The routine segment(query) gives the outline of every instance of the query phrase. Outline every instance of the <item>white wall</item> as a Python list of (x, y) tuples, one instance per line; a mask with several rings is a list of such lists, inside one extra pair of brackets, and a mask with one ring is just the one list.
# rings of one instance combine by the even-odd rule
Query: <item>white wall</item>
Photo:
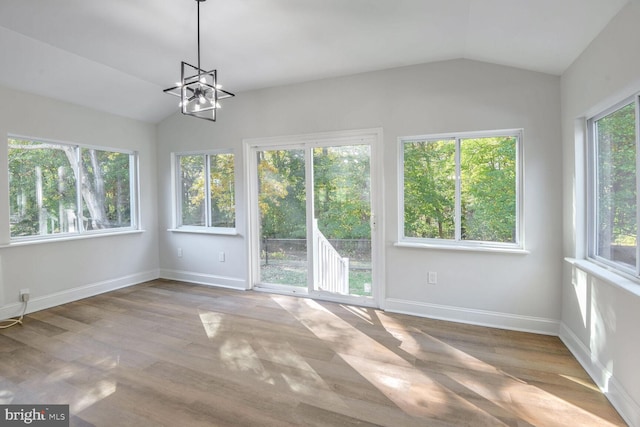
[[(4, 201), (0, 206), (0, 294), (0, 320), (18, 314), (20, 310), (19, 289), (29, 288), (31, 293), (30, 312), (108, 290), (158, 277), (156, 165), (155, 141), (156, 137), (155, 126), (30, 94), (0, 87), (0, 135), (5, 141), (8, 134), (139, 151), (140, 164), (141, 220), (144, 232), (135, 234), (9, 246), (9, 207)], [(0, 143), (0, 200), (8, 200), (7, 142)]]
[[(557, 237), (561, 235), (561, 206), (560, 81), (559, 77), (467, 60), (454, 60), (241, 93), (235, 98), (226, 101), (216, 124), (177, 114), (162, 122), (158, 128), (160, 255), (163, 276), (243, 288), (247, 286), (246, 199), (242, 154), (242, 139), (353, 129), (383, 128), (385, 210), (382, 218), (385, 230), (387, 309), (526, 330), (557, 333), (560, 308), (561, 247)], [(397, 137), (430, 133), (500, 129), (524, 127), (525, 211), (526, 255), (399, 248), (393, 245), (397, 240)], [(163, 231), (171, 227), (170, 152), (205, 149), (233, 148), (236, 154), (238, 236), (189, 235)], [(427, 269), (438, 273), (438, 285), (425, 286)], [(226, 263), (216, 261), (219, 250), (227, 253)], [(184, 257), (177, 258), (178, 247), (183, 249)]]
[[(640, 427), (640, 370), (638, 363), (640, 352), (638, 329), (640, 322), (640, 285), (610, 273), (585, 261), (564, 264), (561, 337), (597, 382), (630, 425)], [(565, 194), (563, 210), (564, 232), (564, 253), (567, 258), (583, 259), (585, 254), (585, 190), (583, 120), (640, 90), (640, 34), (637, 29), (640, 21), (640, 2), (628, 5), (617, 15), (597, 38), (562, 76), (562, 118), (564, 159), (563, 164), (563, 186)]]

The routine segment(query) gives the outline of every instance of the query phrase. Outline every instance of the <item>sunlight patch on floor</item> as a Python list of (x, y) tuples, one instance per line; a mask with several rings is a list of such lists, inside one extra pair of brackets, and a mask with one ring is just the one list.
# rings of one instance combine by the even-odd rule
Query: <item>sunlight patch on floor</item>
[[(375, 340), (324, 308), (314, 300), (273, 297), (274, 300), (295, 317), (319, 338), (326, 342), (348, 365), (362, 376), (406, 413), (413, 416), (432, 417), (446, 414), (448, 410), (447, 402), (456, 400), (458, 406), (468, 406), (477, 417), (495, 422), (498, 420), (490, 414), (466, 401), (416, 369), (411, 363)], [(422, 388), (423, 393), (407, 393), (417, 385)], [(445, 402), (436, 406), (431, 402)], [(423, 399), (426, 395), (430, 399)]]
[(258, 353), (261, 359), (270, 361), (277, 364), (301, 370), (310, 371), (315, 371), (307, 362), (305, 358), (296, 353), (294, 349), (287, 343), (278, 343), (262, 342), (261, 340), (261, 347)]
[[(565, 400), (560, 397), (534, 386), (530, 386), (519, 384), (512, 384), (509, 389), (513, 396), (518, 396), (511, 404), (509, 408), (524, 419), (534, 419), (544, 425), (557, 425), (562, 419), (561, 417), (563, 413), (571, 414), (571, 425), (584, 425), (604, 427), (616, 425), (576, 405)], [(553, 412), (544, 411), (546, 407), (551, 407), (555, 408)], [(563, 408), (567, 408), (566, 412)]]
[(273, 363), (267, 369), (273, 378), (282, 378), (288, 389), (300, 395), (307, 397), (307, 401), (312, 405), (318, 398), (325, 402), (329, 402), (331, 407), (347, 409), (341, 398), (335, 394), (331, 388), (309, 363), (292, 346), (287, 343), (277, 343), (269, 342), (263, 339), (258, 339), (259, 347), (257, 354), (261, 360)]
[(221, 313), (217, 313), (208, 311), (206, 312), (200, 312), (199, 315), (201, 321), (208, 338), (215, 338), (225, 316)]
[(83, 396), (73, 403), (72, 403), (70, 408), (73, 413), (78, 413), (116, 392), (117, 388), (117, 381), (110, 379), (105, 379), (97, 382), (94, 386), (87, 390), (83, 390)]
[(600, 392), (599, 388), (594, 384), (591, 382), (584, 379), (583, 379), (568, 375), (560, 374), (560, 376), (570, 381), (574, 382), (594, 391)]
[(410, 386), (410, 382), (398, 378), (394, 376), (385, 375), (381, 374), (376, 376), (379, 382), (387, 387), (394, 389), (401, 390), (409, 390)]
[(269, 383), (273, 383), (273, 379), (264, 367), (261, 361), (248, 340), (242, 339), (229, 338), (220, 346), (220, 357), (226, 368), (232, 371), (239, 372), (248, 372), (253, 374), (259, 380)]
[[(466, 352), (448, 344), (416, 328), (409, 328), (387, 318), (382, 321), (390, 335), (399, 342), (397, 347), (387, 347), (329, 311), (312, 299), (272, 298), (331, 348), (356, 371), (409, 415), (433, 417), (446, 414), (453, 401), (457, 407), (467, 407), (467, 415), (486, 422), (502, 423), (497, 414), (490, 413), (484, 408), (499, 407), (498, 414), (510, 414), (527, 422), (535, 423), (545, 419), (549, 426), (558, 422), (557, 413), (543, 413), (547, 401), (555, 408), (567, 407), (567, 413), (579, 414), (574, 419), (578, 424), (582, 421), (589, 425), (611, 425), (607, 421), (551, 393), (525, 382)], [(433, 362), (434, 371), (433, 375), (416, 368), (411, 362), (414, 358), (428, 365)], [(479, 372), (490, 381), (480, 381), (474, 372)], [(450, 379), (452, 389), (446, 386)], [(466, 399), (464, 393), (470, 393)], [(566, 378), (573, 381), (578, 379)]]
[(45, 376), (45, 381), (49, 383), (54, 383), (59, 381), (63, 381), (66, 379), (71, 378), (78, 374), (78, 368), (73, 367), (69, 365), (66, 365), (62, 368), (54, 371)]
[(0, 404), (9, 404), (13, 401), (15, 394), (10, 390), (4, 390), (0, 389)]
[(368, 309), (362, 307), (347, 305), (341, 305), (342, 308), (351, 313), (370, 324), (370, 325), (374, 325), (374, 323)]

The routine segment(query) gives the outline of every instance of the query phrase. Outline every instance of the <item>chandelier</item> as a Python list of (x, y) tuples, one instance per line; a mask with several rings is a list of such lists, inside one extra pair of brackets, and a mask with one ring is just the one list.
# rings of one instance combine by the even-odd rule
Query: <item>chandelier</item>
[(206, 71), (201, 68), (200, 57), (200, 3), (207, 0), (195, 0), (197, 3), (197, 67), (183, 61), (181, 63), (181, 80), (173, 87), (164, 90), (165, 93), (176, 96), (180, 98), (179, 106), (183, 114), (212, 121), (216, 121), (216, 112), (220, 107), (219, 100), (235, 96), (234, 94), (224, 90), (217, 80), (217, 70)]

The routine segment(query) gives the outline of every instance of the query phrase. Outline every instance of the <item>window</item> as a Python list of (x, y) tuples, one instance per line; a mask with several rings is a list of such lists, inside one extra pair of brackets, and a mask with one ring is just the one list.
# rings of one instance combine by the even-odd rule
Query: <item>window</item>
[(590, 257), (622, 271), (639, 276), (638, 255), (638, 224), (637, 220), (638, 192), (638, 176), (637, 172), (638, 152), (638, 98), (634, 97), (588, 120), (589, 156), (589, 164), (588, 171), (590, 186), (587, 199), (589, 214), (588, 224), (589, 244), (588, 252)]
[(225, 152), (223, 153), (187, 153), (175, 155), (177, 175), (177, 208), (178, 228), (199, 228), (203, 231), (206, 227), (211, 231), (217, 231), (214, 229), (235, 229), (235, 192), (234, 169), (234, 157), (232, 153)]
[(401, 175), (400, 180), (400, 230), (401, 242), (410, 243), (463, 246), (520, 248), (522, 240), (520, 236), (520, 197), (520, 158), (522, 134), (520, 130), (453, 134), (400, 138)]
[(37, 238), (137, 228), (135, 197), (137, 185), (136, 176), (136, 154), (132, 152), (118, 151), (55, 142), (37, 141), (15, 137), (8, 137), (10, 233), (12, 239)]

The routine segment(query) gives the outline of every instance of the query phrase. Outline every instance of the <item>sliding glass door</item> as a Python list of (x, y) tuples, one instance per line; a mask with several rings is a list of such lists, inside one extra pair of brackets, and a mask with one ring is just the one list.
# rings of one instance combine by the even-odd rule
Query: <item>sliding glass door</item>
[(250, 147), (252, 191), (251, 201), (252, 231), (252, 287), (347, 301), (359, 300), (363, 304), (374, 305), (374, 265), (372, 251), (375, 246), (375, 235), (372, 231), (372, 138), (328, 138), (324, 140), (294, 141), (288, 144), (270, 140), (266, 143)]

